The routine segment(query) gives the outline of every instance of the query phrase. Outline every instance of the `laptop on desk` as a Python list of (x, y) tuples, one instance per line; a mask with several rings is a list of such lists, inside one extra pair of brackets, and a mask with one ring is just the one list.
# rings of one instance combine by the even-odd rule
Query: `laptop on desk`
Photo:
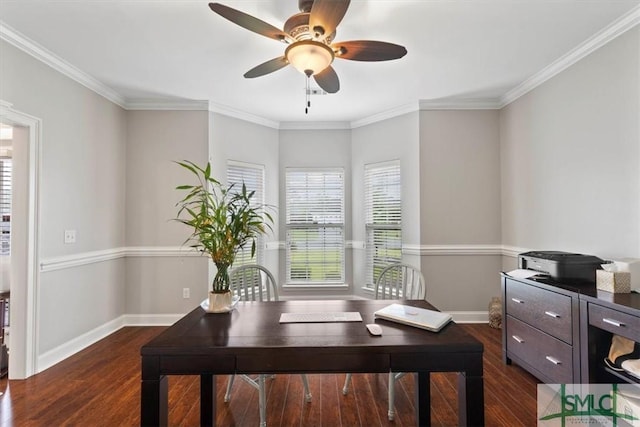
[(374, 317), (383, 319), (415, 327), (435, 332), (439, 331), (453, 319), (450, 314), (427, 309), (394, 303), (379, 310), (374, 313)]

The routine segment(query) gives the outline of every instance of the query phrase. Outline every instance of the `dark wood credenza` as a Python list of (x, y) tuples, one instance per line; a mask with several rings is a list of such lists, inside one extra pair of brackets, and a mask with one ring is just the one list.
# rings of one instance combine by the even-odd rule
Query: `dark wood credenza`
[(636, 342), (640, 342), (640, 294), (636, 293), (624, 294), (615, 294), (594, 289), (584, 292), (580, 295), (580, 304), (581, 350), (582, 358), (581, 375), (585, 382), (592, 383), (640, 383), (640, 379), (622, 372), (615, 371), (607, 367), (603, 361), (608, 354), (612, 335), (615, 334), (623, 336)]
[(599, 290), (592, 284), (560, 283), (547, 279), (527, 279), (513, 278), (502, 272), (501, 285), (503, 304), (503, 333), (502, 341), (503, 361), (507, 364), (515, 362), (545, 383), (640, 383), (638, 378), (608, 369), (603, 360), (608, 354), (613, 334), (621, 335), (640, 343), (640, 294), (614, 294)]

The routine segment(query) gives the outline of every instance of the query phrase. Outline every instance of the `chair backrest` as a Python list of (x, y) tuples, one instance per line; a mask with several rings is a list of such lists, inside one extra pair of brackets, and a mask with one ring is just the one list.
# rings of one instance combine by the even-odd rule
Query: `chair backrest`
[(397, 263), (399, 264), (392, 264), (384, 268), (381, 272), (376, 283), (375, 294), (375, 299), (425, 299), (426, 293), (425, 281), (423, 275), (419, 270), (412, 266), (405, 264)]
[(278, 296), (276, 282), (271, 272), (263, 266), (254, 264), (244, 265), (234, 269), (230, 273), (230, 278), (231, 288), (234, 294), (240, 297), (240, 301), (278, 301)]

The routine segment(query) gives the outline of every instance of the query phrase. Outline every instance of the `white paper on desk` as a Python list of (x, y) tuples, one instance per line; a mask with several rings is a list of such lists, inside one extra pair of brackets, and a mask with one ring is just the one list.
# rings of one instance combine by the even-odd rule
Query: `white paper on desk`
[(525, 269), (516, 269), (505, 273), (508, 275), (515, 278), (528, 278), (542, 273), (533, 270)]

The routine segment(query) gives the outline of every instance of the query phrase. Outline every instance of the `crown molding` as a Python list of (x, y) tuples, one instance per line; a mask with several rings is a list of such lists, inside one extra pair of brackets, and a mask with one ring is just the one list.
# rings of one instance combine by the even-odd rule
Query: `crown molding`
[(532, 76), (500, 98), (500, 107), (501, 109), (542, 84), (553, 77), (571, 66), (580, 60), (634, 27), (640, 23), (640, 6), (637, 6), (629, 12), (622, 16), (612, 23), (540, 71)]
[(77, 68), (40, 45), (34, 41), (29, 39), (1, 21), (0, 22), (0, 39), (5, 41), (64, 75), (68, 77), (123, 108), (125, 108), (126, 103), (125, 98), (115, 91), (93, 77)]
[(413, 103), (403, 105), (375, 114), (374, 115), (357, 120), (350, 123), (351, 129), (353, 129), (371, 124), (392, 118), (413, 112), (419, 111), (419, 106), (417, 102)]
[(279, 122), (214, 102), (198, 100), (169, 100), (127, 99), (92, 76), (82, 71), (56, 55), (34, 41), (21, 34), (0, 20), (0, 39), (5, 41), (119, 106), (128, 110), (164, 110), (209, 111), (275, 129), (296, 130), (353, 129), (420, 110), (458, 110), (481, 109), (501, 109), (545, 82), (617, 37), (640, 24), (640, 4), (566, 54), (499, 98), (476, 98), (452, 100), (443, 99), (431, 100), (421, 100), (400, 106), (350, 122)]
[(303, 122), (280, 122), (279, 130), (342, 130), (346, 129), (347, 130), (351, 129), (350, 123), (345, 121), (321, 122)]
[(141, 99), (127, 99), (124, 107), (128, 110), (159, 110), (200, 111), (209, 111), (209, 101), (203, 100), (175, 100)]
[(497, 98), (468, 98), (464, 99), (445, 99), (423, 100), (419, 100), (419, 109), (421, 110), (493, 110), (500, 109), (500, 100)]
[(12, 108), (13, 104), (2, 100), (0, 98), (0, 116), (6, 115), (8, 111)]
[(215, 113), (221, 114), (227, 116), (275, 129), (279, 129), (281, 123), (262, 117), (240, 110), (224, 105), (215, 103), (210, 101), (209, 104), (209, 111)]

